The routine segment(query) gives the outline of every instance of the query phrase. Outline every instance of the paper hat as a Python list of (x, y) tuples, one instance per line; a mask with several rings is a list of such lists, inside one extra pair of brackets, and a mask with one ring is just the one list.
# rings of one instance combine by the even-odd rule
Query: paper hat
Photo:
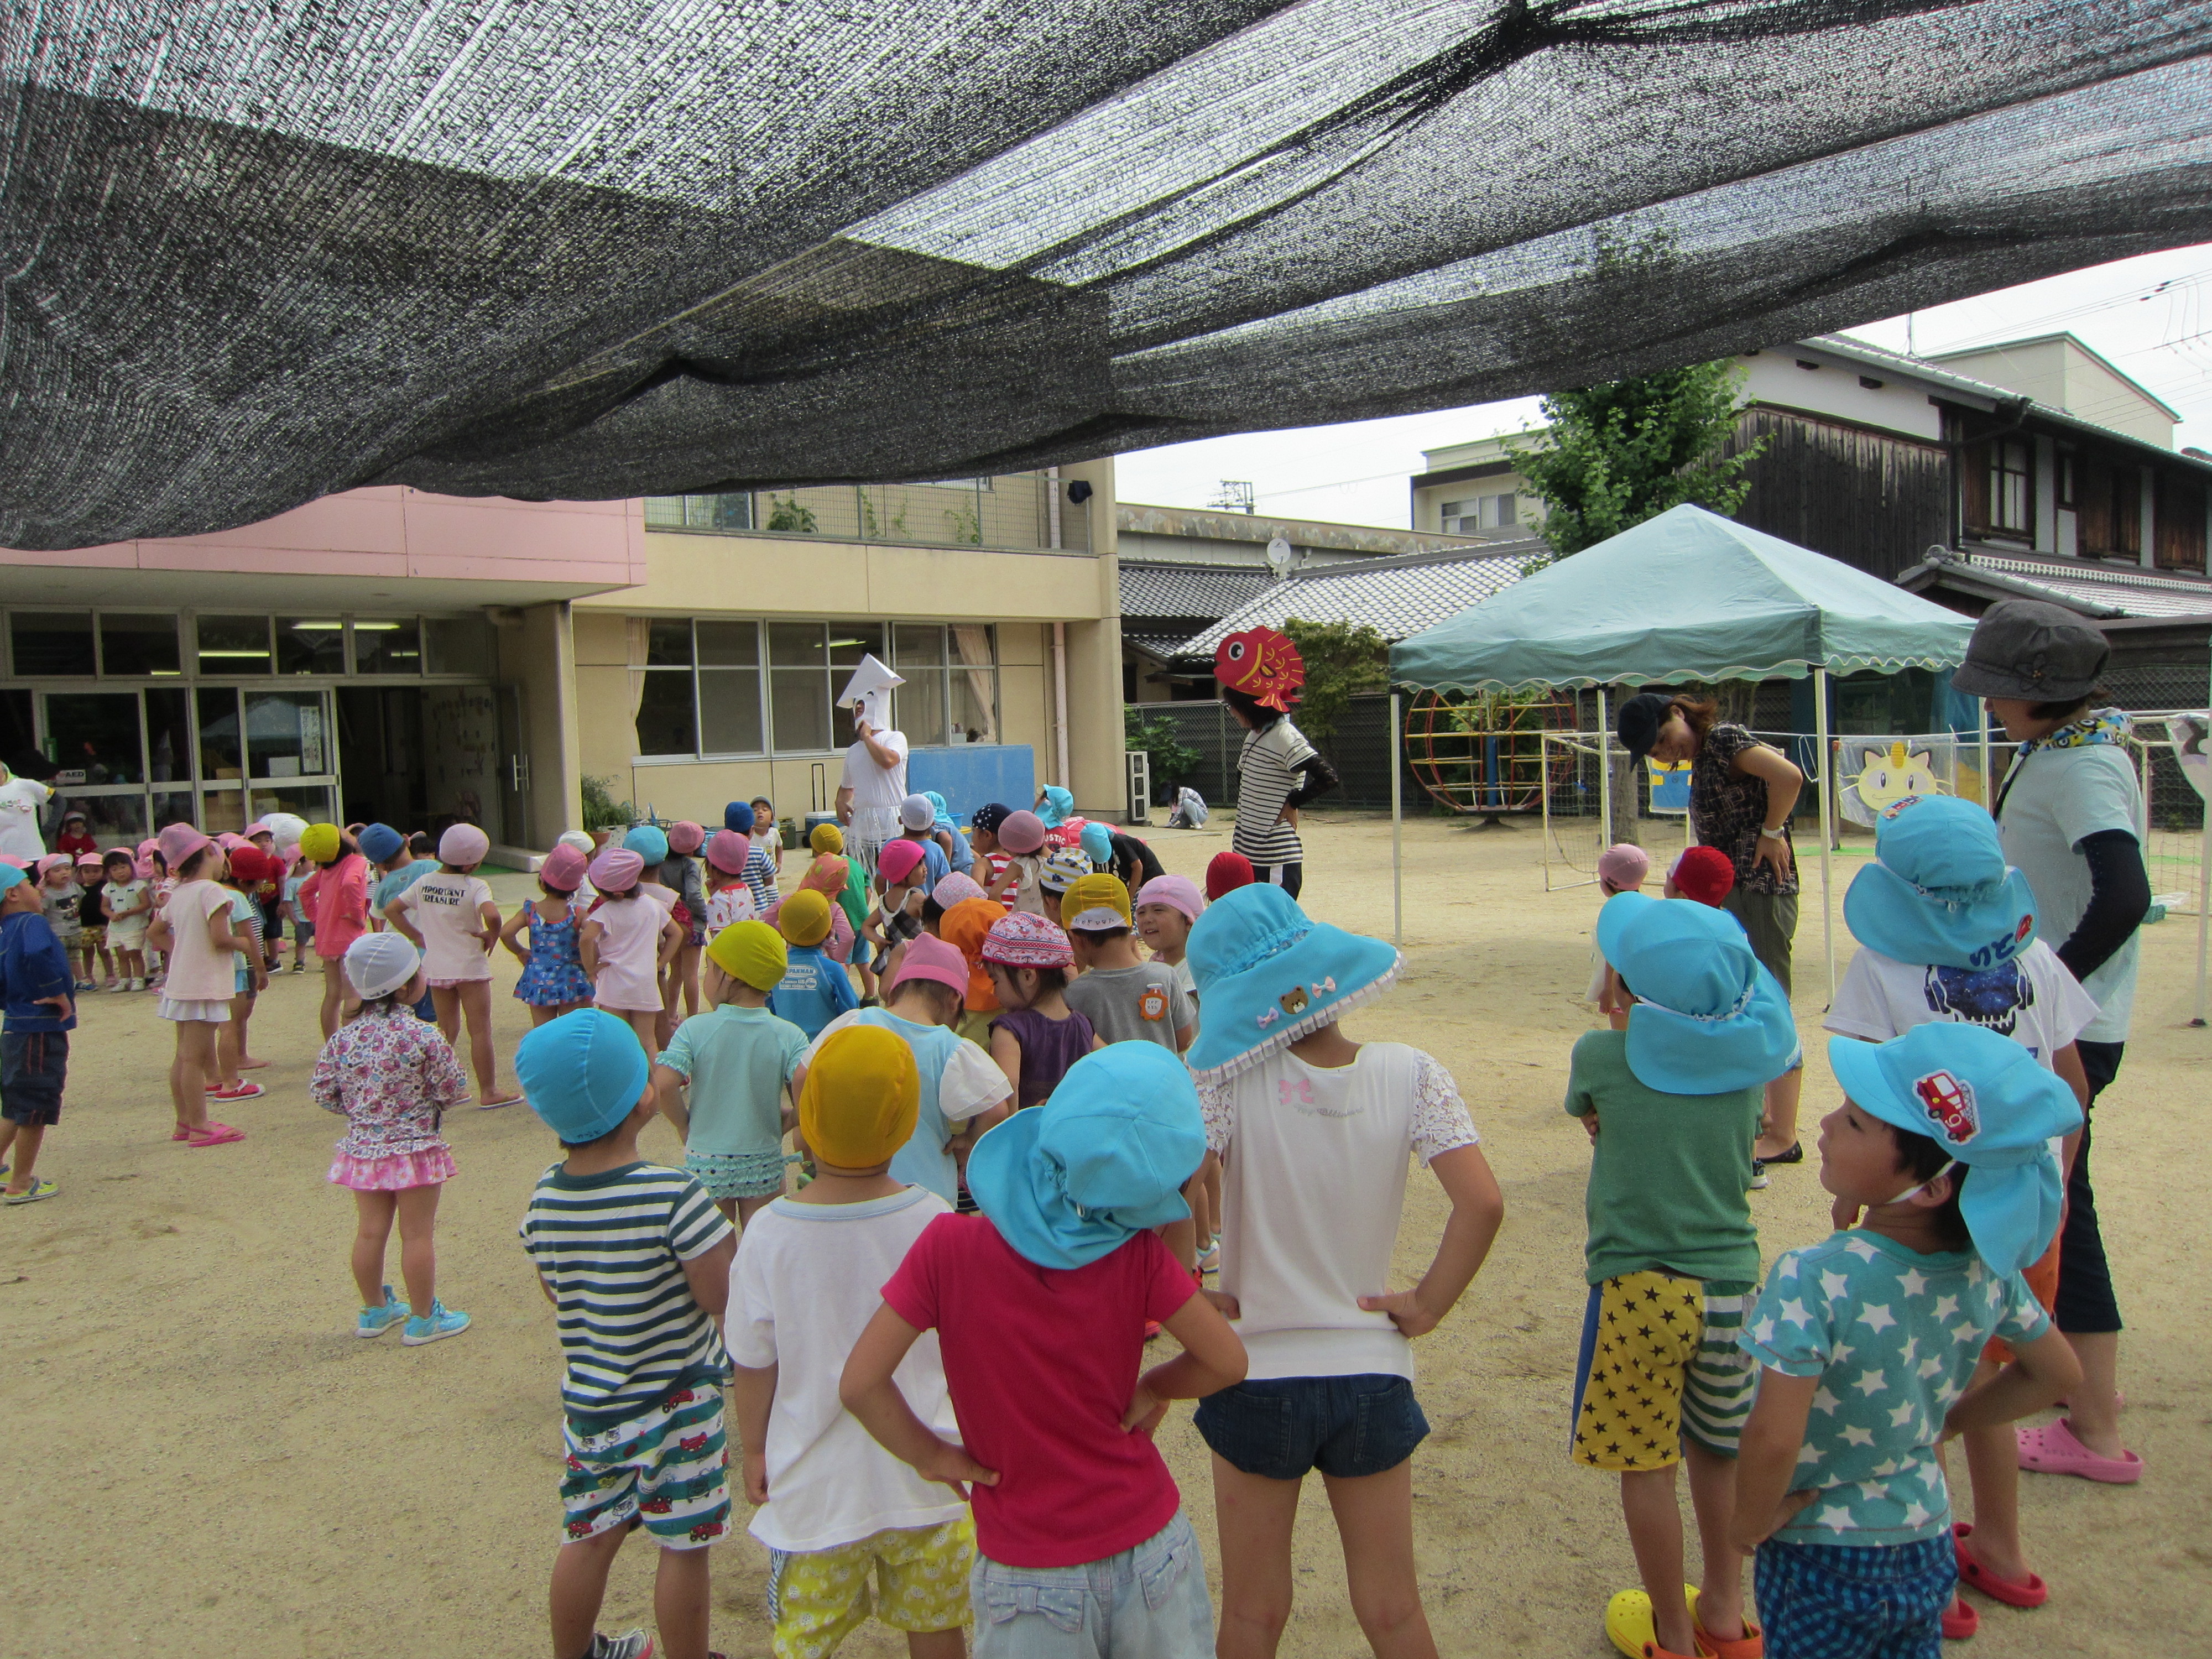
[(892, 689), (906, 682), (872, 653), (865, 655), (836, 701), (838, 707), (854, 709), (856, 715), (878, 729), (890, 729)]

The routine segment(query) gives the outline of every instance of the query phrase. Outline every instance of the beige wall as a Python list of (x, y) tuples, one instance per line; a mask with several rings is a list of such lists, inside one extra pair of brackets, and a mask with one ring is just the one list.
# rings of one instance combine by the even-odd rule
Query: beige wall
[(1056, 781), (1051, 622), (1068, 624), (1070, 751), (1079, 805), (1087, 811), (1119, 817), (1123, 811), (1117, 566), (1114, 557), (1113, 466), (1109, 460), (1064, 470), (1061, 483), (1085, 477), (1096, 493), (1082, 507), (1063, 501), (1063, 541), (1081, 546), (1085, 526), (1103, 555), (860, 545), (819, 538), (646, 532), (647, 579), (641, 586), (575, 605), (571, 613), (573, 708), (575, 774), (611, 777), (613, 793), (661, 814), (716, 824), (725, 801), (767, 793), (781, 817), (799, 819), (818, 802), (826, 811), (839, 781), (840, 757), (635, 764), (627, 618), (636, 615), (728, 615), (993, 622), (997, 626), (1002, 740), (1031, 746), (1039, 783)]
[[(580, 757), (573, 646), (568, 604), (556, 601), (502, 615), (498, 630), (500, 681), (520, 688), (524, 744), (530, 758), (529, 842), (532, 851), (550, 848), (565, 829), (580, 826)], [(520, 826), (510, 826), (510, 835), (521, 835)]]

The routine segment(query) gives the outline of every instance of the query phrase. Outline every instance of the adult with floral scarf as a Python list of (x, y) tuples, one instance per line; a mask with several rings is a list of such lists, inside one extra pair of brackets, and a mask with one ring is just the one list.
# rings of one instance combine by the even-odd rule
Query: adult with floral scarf
[[(2139, 839), (2143, 808), (2136, 772), (2125, 745), (2127, 717), (2114, 708), (2092, 708), (2110, 649), (2101, 631), (2073, 611), (2040, 601), (2008, 600), (1991, 605), (1976, 625), (1964, 665), (1952, 675), (1954, 690), (1983, 697), (2018, 748), (1997, 793), (1995, 811), (2007, 862), (2025, 873), (2037, 902), (2041, 932), (2100, 1010), (2076, 1040), (2089, 1087), (2089, 1109), (2120, 1068), (2138, 969), (2138, 930), (2152, 896)], [(2091, 1176), (2091, 1126), (2086, 1115), (2068, 1182), (2055, 1321), (2074, 1347), (2084, 1375), (2065, 1420), (2019, 1430), (2022, 1467), (2124, 1484), (2139, 1478), (2142, 1461), (2123, 1447), (2118, 1424), (2117, 1355), (2121, 1323), (2101, 1238)]]

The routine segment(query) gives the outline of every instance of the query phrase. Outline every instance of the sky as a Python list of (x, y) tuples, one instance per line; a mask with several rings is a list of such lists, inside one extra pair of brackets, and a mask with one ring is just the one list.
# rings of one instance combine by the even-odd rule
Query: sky
[[(2184, 416), (2175, 443), (2212, 449), (2212, 243), (2119, 261), (1838, 331), (1893, 350), (1929, 354), (2069, 330)], [(1218, 438), (1123, 454), (1117, 465), (1116, 494), (1124, 501), (1193, 507), (1211, 505), (1224, 479), (1249, 481), (1262, 515), (1401, 527), (1409, 526), (1409, 477), (1421, 470), (1421, 450), (1531, 428), (1541, 421), (1537, 398), (1527, 398), (1431, 413)]]

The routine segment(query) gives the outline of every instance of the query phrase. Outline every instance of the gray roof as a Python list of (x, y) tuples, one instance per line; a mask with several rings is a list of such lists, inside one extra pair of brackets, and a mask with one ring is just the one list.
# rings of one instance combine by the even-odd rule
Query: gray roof
[(1371, 626), (1393, 643), (1431, 626), (1518, 580), (1549, 549), (1532, 537), (1504, 547), (1477, 553), (1430, 554), (1364, 561), (1355, 566), (1334, 566), (1291, 575), (1182, 645), (1177, 654), (1210, 658), (1224, 635), (1257, 626), (1278, 627), (1291, 616), (1311, 622), (1343, 622)]
[(1124, 617), (1192, 619), (1219, 616), (1241, 607), (1278, 580), (1266, 568), (1236, 568), (1136, 564), (1125, 561), (1120, 566), (1118, 592)]
[(1996, 590), (2056, 602), (2092, 615), (2107, 617), (2191, 617), (2212, 616), (2212, 580), (2180, 574), (1970, 549), (1948, 556), (1929, 558), (1899, 580), (1924, 570), (1933, 578), (1954, 574)]

